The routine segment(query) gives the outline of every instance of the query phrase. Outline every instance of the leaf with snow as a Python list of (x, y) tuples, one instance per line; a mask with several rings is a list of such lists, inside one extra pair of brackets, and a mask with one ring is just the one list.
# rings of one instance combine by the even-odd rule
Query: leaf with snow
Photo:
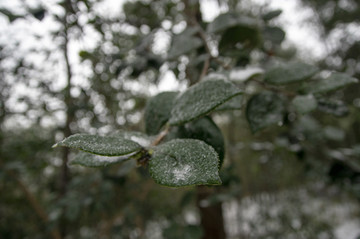
[(79, 165), (89, 167), (104, 167), (110, 165), (119, 163), (124, 162), (130, 159), (135, 153), (129, 155), (112, 157), (96, 155), (90, 153), (84, 152), (79, 152), (75, 157), (70, 163), (72, 165)]
[(189, 186), (194, 185), (217, 185), (221, 184), (221, 180), (219, 176), (219, 159), (217, 154), (213, 148), (202, 141), (194, 139), (175, 139), (160, 145), (155, 148), (149, 163), (149, 169), (151, 177), (155, 180), (155, 182), (161, 185), (173, 187)]
[(222, 80), (205, 80), (189, 88), (182, 94), (177, 97), (174, 102), (174, 107), (171, 112), (171, 117), (169, 121), (170, 125), (180, 125), (191, 121), (207, 114), (214, 110), (217, 107), (231, 99), (233, 97), (242, 93), (243, 92), (230, 82)]
[(144, 133), (136, 131), (125, 131), (119, 130), (121, 131), (117, 131), (110, 135), (114, 137), (119, 137), (136, 142), (137, 143), (143, 147), (149, 147), (151, 143), (155, 138), (155, 136), (150, 136)]
[(270, 92), (266, 92), (266, 91), (253, 96), (249, 101), (247, 106), (246, 115), (248, 121), (251, 129), (253, 133), (254, 133), (270, 125), (282, 123), (285, 109), (283, 100), (277, 94)]
[(329, 78), (319, 80), (319, 81), (307, 85), (304, 90), (307, 93), (323, 93), (336, 90), (346, 86), (350, 84), (357, 83), (358, 79), (352, 77), (344, 73), (338, 73), (336, 72), (331, 74)]
[(84, 134), (75, 134), (54, 145), (53, 147), (63, 146), (81, 150), (87, 152), (100, 155), (107, 156), (120, 156), (129, 154), (140, 151), (142, 148), (139, 144), (133, 141), (125, 139), (121, 137), (105, 136), (92, 135)]
[(173, 107), (173, 103), (175, 98), (178, 94), (177, 92), (163, 92), (151, 98), (146, 104), (144, 117), (145, 119), (145, 130), (147, 134), (152, 135), (157, 134), (166, 123), (169, 119), (171, 115), (171, 111)]
[(302, 81), (306, 80), (310, 78), (318, 72), (319, 72), (319, 69), (315, 66), (299, 62), (294, 62), (280, 66), (276, 66), (270, 69), (266, 72), (264, 77), (264, 81), (271, 84), (278, 85), (293, 83)]
[(263, 69), (262, 69), (258, 67), (249, 67), (245, 68), (236, 68), (232, 69), (229, 75), (230, 80), (236, 82), (244, 82), (250, 79), (255, 76), (261, 75), (264, 73)]

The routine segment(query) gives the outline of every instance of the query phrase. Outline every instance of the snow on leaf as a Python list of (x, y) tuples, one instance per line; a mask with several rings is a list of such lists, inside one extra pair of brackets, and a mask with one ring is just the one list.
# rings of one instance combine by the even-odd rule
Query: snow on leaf
[(217, 185), (222, 183), (218, 173), (219, 169), (218, 167), (219, 161), (217, 154), (213, 148), (202, 141), (193, 139), (175, 139), (160, 145), (155, 148), (149, 163), (149, 169), (151, 177), (154, 179), (156, 183), (167, 186), (176, 187), (196, 185)]
[(174, 101), (174, 107), (171, 112), (171, 117), (169, 121), (169, 125), (180, 125), (198, 118), (207, 114), (214, 110), (217, 107), (231, 99), (233, 97), (242, 93), (235, 85), (229, 82), (222, 80), (213, 80), (205, 80), (189, 88), (182, 94), (177, 97)]
[(125, 139), (121, 137), (103, 136), (83, 134), (75, 134), (54, 145), (53, 147), (63, 146), (82, 150), (91, 153), (106, 156), (120, 156), (129, 154), (135, 152), (139, 151), (143, 148), (140, 145), (133, 141)]

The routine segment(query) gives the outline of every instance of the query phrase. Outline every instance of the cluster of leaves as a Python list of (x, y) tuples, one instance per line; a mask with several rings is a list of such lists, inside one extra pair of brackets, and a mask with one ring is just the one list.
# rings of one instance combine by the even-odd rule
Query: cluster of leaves
[[(242, 90), (232, 82), (222, 79), (205, 79), (182, 93), (174, 92), (163, 92), (150, 99), (145, 109), (146, 135), (130, 132), (117, 134), (112, 136), (81, 135), (74, 135), (60, 142), (55, 146), (64, 146), (79, 149), (89, 153), (102, 156), (95, 156), (80, 154), (72, 163), (92, 167), (103, 166), (131, 159), (137, 160), (139, 164), (149, 163), (149, 170), (152, 177), (158, 184), (176, 187), (194, 185), (214, 185), (222, 183), (218, 174), (224, 155), (224, 147), (222, 134), (211, 118), (205, 116), (218, 109), (237, 96), (243, 94)], [(262, 83), (274, 87), (272, 91), (266, 90), (252, 96), (248, 101), (246, 109), (246, 115), (250, 128), (254, 133), (274, 124), (281, 125), (285, 117), (285, 113), (291, 106), (300, 114), (311, 112), (317, 108), (321, 110), (320, 104), (326, 104), (326, 101), (320, 101), (322, 93), (332, 91), (356, 82), (358, 80), (342, 73), (334, 73), (325, 79), (309, 81), (319, 71), (316, 67), (302, 63), (290, 63), (290, 64), (274, 67), (265, 72)], [(279, 86), (294, 83), (304, 83), (297, 93), (283, 91)], [(290, 102), (285, 100), (285, 96), (278, 94), (277, 90), (294, 98)], [(331, 108), (336, 115), (339, 110)], [(151, 135), (158, 135), (152, 139)]]

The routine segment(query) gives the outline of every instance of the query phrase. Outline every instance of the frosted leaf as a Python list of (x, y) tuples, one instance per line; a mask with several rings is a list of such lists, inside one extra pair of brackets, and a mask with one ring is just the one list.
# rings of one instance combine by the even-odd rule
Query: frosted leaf
[(100, 136), (96, 135), (79, 134), (75, 134), (67, 138), (53, 146), (54, 147), (63, 146), (82, 150), (86, 152), (106, 156), (119, 156), (126, 155), (131, 153), (140, 151), (142, 148), (140, 145), (133, 141), (125, 139), (121, 137)]
[(149, 163), (149, 169), (151, 177), (155, 180), (156, 183), (167, 186), (175, 187), (197, 185), (217, 185), (222, 183), (218, 173), (219, 169), (218, 167), (219, 159), (214, 149), (202, 141), (193, 139), (175, 139), (160, 145), (155, 148), (151, 159)]
[(149, 136), (141, 132), (133, 131), (118, 131), (111, 135), (112, 136), (117, 137), (121, 137), (125, 139), (133, 141), (137, 143), (143, 147), (149, 147), (154, 139), (154, 137), (153, 136)]
[(358, 79), (349, 76), (349, 75), (342, 73), (332, 73), (328, 78), (320, 80), (311, 84), (308, 84), (303, 90), (307, 93), (323, 93), (339, 89), (353, 83), (357, 83)]
[(291, 83), (298, 82), (306, 80), (310, 78), (318, 72), (320, 71), (317, 67), (303, 63), (298, 62), (294, 62), (285, 65), (273, 67), (266, 72), (264, 77), (264, 81), (272, 84), (279, 85)]
[(274, 93), (270, 92), (263, 92), (253, 96), (249, 101), (247, 106), (246, 115), (251, 129), (254, 133), (268, 126), (275, 124), (282, 124), (284, 113), (285, 108), (283, 100), (279, 96)]
[(177, 92), (163, 92), (153, 97), (147, 102), (144, 115), (145, 121), (145, 130), (147, 134), (152, 135), (158, 134), (160, 130), (165, 124), (169, 119), (171, 115), (171, 111), (173, 107), (173, 103), (175, 98), (178, 94)]
[(298, 95), (300, 96), (296, 96), (293, 100), (292, 103), (296, 110), (298, 112), (302, 114), (308, 113), (316, 109), (317, 107), (317, 101), (313, 95)]
[(114, 164), (123, 162), (128, 160), (132, 158), (130, 157), (136, 154), (136, 152), (128, 155), (122, 156), (118, 156), (112, 157), (96, 155), (89, 153), (83, 152), (79, 152), (75, 157), (70, 163), (72, 165), (79, 165), (89, 167), (103, 167)]
[(261, 68), (257, 67), (248, 67), (246, 68), (236, 68), (232, 69), (229, 76), (231, 81), (240, 82), (244, 82), (255, 76), (260, 75), (262, 75), (264, 72)]
[(229, 82), (222, 80), (205, 80), (189, 88), (182, 94), (177, 97), (174, 101), (174, 107), (171, 112), (171, 117), (169, 121), (170, 125), (180, 125), (198, 118), (207, 114), (214, 110), (217, 107), (229, 100), (233, 97), (242, 93), (235, 85)]

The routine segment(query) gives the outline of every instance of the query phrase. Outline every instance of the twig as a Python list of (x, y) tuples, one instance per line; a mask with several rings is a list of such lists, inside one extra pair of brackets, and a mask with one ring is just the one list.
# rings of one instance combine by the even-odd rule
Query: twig
[(170, 129), (170, 126), (168, 125), (167, 124), (165, 128), (162, 132), (161, 131), (158, 135), (156, 139), (152, 142), (151, 146), (155, 146), (159, 144), (165, 137), (168, 133)]
[[(26, 198), (29, 202), (30, 204), (33, 208), (35, 212), (42, 221), (46, 224), (50, 223), (49, 222), (49, 219), (47, 214), (45, 210), (44, 210), (39, 202), (34, 195), (30, 192), (25, 184), (16, 176), (14, 172), (11, 171), (7, 173), (18, 183), (18, 184), (20, 188), (24, 194)], [(53, 239), (61, 239), (61, 236), (59, 231), (55, 228), (50, 231)]]
[(204, 63), (202, 71), (200, 76), (199, 79), (200, 81), (207, 73), (210, 65), (210, 61), (211, 57), (207, 57)]

